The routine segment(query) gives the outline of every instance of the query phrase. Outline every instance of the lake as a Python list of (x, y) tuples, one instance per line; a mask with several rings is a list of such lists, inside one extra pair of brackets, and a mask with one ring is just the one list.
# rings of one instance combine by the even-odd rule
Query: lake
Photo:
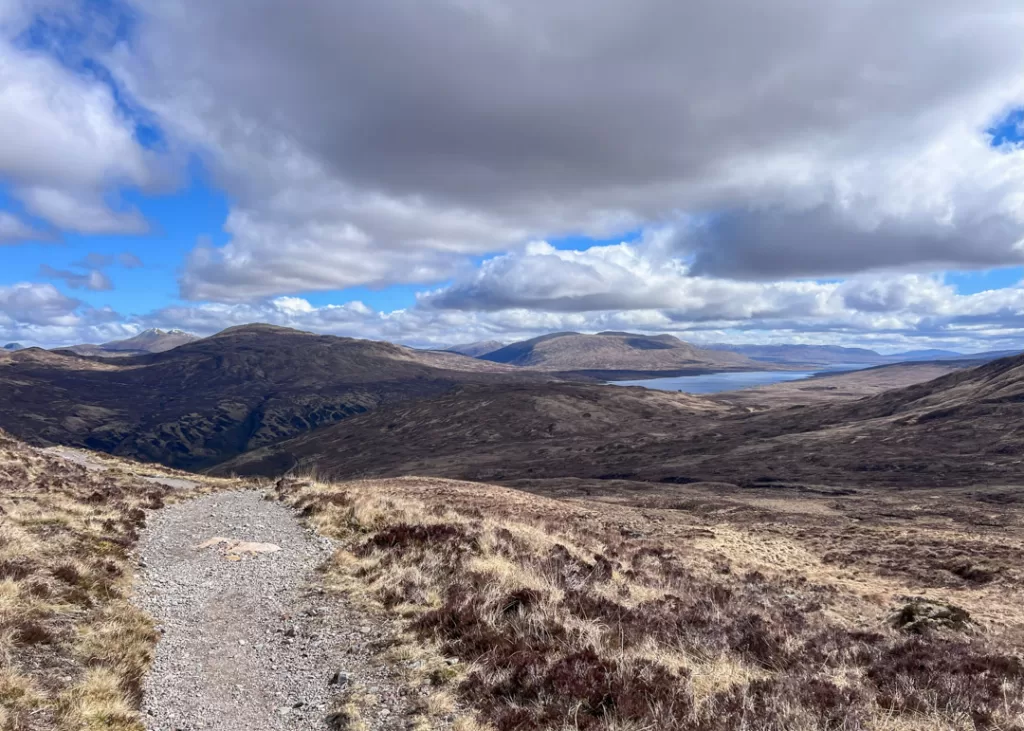
[(727, 372), (690, 376), (619, 381), (610, 381), (608, 384), (622, 386), (639, 386), (655, 390), (678, 391), (695, 394), (706, 394), (719, 393), (783, 382), (803, 380), (822, 373), (835, 373), (872, 367), (858, 364), (842, 364), (836, 366), (806, 371), (765, 371)]

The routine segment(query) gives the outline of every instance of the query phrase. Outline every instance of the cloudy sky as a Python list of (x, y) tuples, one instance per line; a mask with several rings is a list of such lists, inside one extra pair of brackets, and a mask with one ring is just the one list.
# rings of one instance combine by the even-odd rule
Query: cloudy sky
[(552, 330), (671, 332), (691, 341), (834, 343), (892, 349), (939, 346), (973, 350), (1024, 346), (1024, 7), (1019, 0), (696, 0), (217, 0), (0, 0), (0, 340), (48, 345), (111, 340), (148, 327), (177, 327), (204, 334), (252, 320), (419, 345), (526, 337)]

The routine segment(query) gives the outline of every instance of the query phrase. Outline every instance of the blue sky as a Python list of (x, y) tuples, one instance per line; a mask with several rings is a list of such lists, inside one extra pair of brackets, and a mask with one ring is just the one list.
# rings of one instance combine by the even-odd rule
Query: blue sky
[[(50, 345), (123, 336), (149, 326), (177, 326), (205, 333), (249, 319), (416, 344), (524, 337), (555, 329), (668, 331), (702, 343), (741, 333), (745, 341), (868, 344), (883, 348), (1024, 346), (1024, 88), (1013, 90), (1024, 64), (1012, 32), (1013, 3), (984, 23), (965, 9), (944, 9), (928, 24), (913, 15), (889, 19), (905, 36), (875, 39), (838, 65), (818, 57), (827, 84), (793, 61), (831, 52), (802, 40), (729, 49), (696, 35), (690, 47), (630, 48), (631, 59), (606, 53), (618, 36), (672, 25), (677, 10), (660, 0), (643, 0), (623, 22), (614, 0), (593, 6), (562, 0), (565, 14), (594, 24), (594, 38), (567, 39), (564, 55), (521, 44), (559, 22), (559, 15), (509, 6), (508, 24), (499, 31), (425, 2), (421, 24), (442, 36), (452, 23), (488, 41), (421, 47), (422, 34), (403, 38), (408, 20), (358, 2), (344, 8), (309, 0), (286, 19), (235, 0), (182, 13), (175, 0), (154, 7), (126, 0), (84, 0), (58, 10), (39, 0), (16, 0), (0, 14), (0, 54), (7, 62), (0, 97), (0, 338)], [(862, 69), (885, 69), (887, 43), (920, 55), (899, 77), (906, 86), (894, 98), (884, 83), (865, 84)], [(953, 46), (977, 73), (928, 81)], [(730, 75), (730, 66), (749, 69), (709, 86), (692, 70), (694, 57)], [(347, 28), (375, 22), (383, 44), (365, 47)], [(777, 7), (761, 20), (786, 35), (790, 9)], [(393, 75), (387, 47), (401, 47), (409, 62), (401, 79)], [(808, 4), (800, 21), (833, 28), (827, 13)], [(686, 22), (719, 29), (714, 8)], [(345, 74), (350, 53), (359, 54), (359, 78)], [(541, 77), (519, 78), (524, 63), (545, 71)], [(977, 38), (958, 34), (967, 20), (977, 23)], [(127, 252), (143, 263), (129, 268), (117, 259)], [(586, 57), (593, 66), (583, 75), (572, 59)], [(418, 94), (433, 87), (444, 104)], [(783, 88), (764, 85), (787, 73)], [(293, 39), (315, 27), (303, 45)]]

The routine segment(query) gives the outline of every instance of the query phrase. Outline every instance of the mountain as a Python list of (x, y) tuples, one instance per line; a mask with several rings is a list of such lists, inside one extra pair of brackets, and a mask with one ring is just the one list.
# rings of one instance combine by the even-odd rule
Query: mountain
[(808, 366), (846, 364), (867, 365), (882, 364), (890, 362), (888, 358), (870, 349), (835, 346), (808, 345), (800, 344), (760, 345), (736, 345), (719, 343), (706, 346), (709, 350), (739, 353), (756, 361), (780, 364)]
[(921, 350), (915, 350), (898, 353), (890, 354), (885, 357), (891, 360), (908, 361), (954, 359), (964, 358), (964, 354), (956, 351), (937, 349), (925, 349)]
[(445, 352), (452, 352), (472, 357), (479, 358), (504, 347), (505, 343), (493, 340), (488, 340), (462, 344), (453, 345), (443, 349)]
[(316, 335), (263, 324), (236, 328), (162, 352), (109, 359), (89, 359), (64, 351), (25, 350), (9, 354), (0, 363), (0, 428), (33, 443), (79, 446), (190, 469), (204, 468), (236, 454), (400, 400), (441, 394), (465, 383), (543, 381), (544, 377), (450, 353), (420, 352), (388, 343)]
[(604, 332), (593, 335), (562, 331), (511, 344), (483, 356), (483, 360), (539, 370), (593, 374), (611, 378), (633, 374), (678, 374), (706, 372), (712, 370), (743, 370), (763, 367), (740, 354), (703, 350), (670, 335), (649, 336), (622, 332)]
[(23, 350), (25, 346), (22, 345), (22, 344), (15, 342), (4, 344), (2, 349), (5, 351), (12, 352), (20, 350)]
[(112, 341), (98, 345), (92, 344), (82, 344), (54, 349), (92, 357), (117, 357), (150, 353), (160, 353), (197, 340), (198, 336), (176, 329), (166, 331), (158, 329), (148, 329), (130, 338), (116, 341)]
[(152, 353), (160, 353), (197, 340), (198, 336), (176, 329), (166, 331), (158, 329), (148, 329), (131, 338), (106, 343), (100, 346), (103, 350), (112, 351), (142, 351)]
[[(913, 357), (906, 360), (937, 360), (941, 361), (945, 360), (970, 361), (980, 363), (988, 362), (1004, 358), (1017, 356), (1021, 354), (1021, 350), (1001, 350), (999, 351), (987, 351), (976, 353), (959, 353), (955, 351), (934, 351), (938, 353), (946, 353), (945, 355), (923, 356), (920, 358)], [(890, 357), (899, 358), (908, 354), (898, 354)], [(923, 351), (925, 354), (933, 352), (933, 351)]]

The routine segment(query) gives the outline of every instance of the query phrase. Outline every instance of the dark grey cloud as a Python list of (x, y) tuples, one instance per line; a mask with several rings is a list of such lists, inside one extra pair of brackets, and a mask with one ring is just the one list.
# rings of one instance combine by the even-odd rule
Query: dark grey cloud
[[(119, 77), (180, 141), (203, 149), (236, 203), (228, 223), (231, 246), (208, 249), (188, 262), (182, 282), (185, 296), (232, 299), (356, 284), (418, 281), (449, 275), (465, 255), (502, 251), (533, 238), (576, 232), (603, 234), (689, 216), (723, 216), (718, 231), (690, 243), (698, 272), (753, 278), (851, 272), (890, 267), (988, 266), (1019, 261), (1024, 218), (1017, 195), (1024, 184), (1024, 150), (990, 148), (985, 127), (1024, 99), (1024, 18), (1016, 0), (937, 0), (924, 9), (917, 0), (763, 3), (752, 0), (688, 3), (665, 0), (491, 0), (480, 2), (387, 0), (193, 3), (157, 0), (138, 4), (140, 36), (109, 60)], [(429, 260), (428, 268), (409, 267), (410, 257)], [(295, 267), (296, 258), (320, 266)]]
[(946, 220), (889, 216), (864, 221), (825, 205), (797, 213), (776, 207), (764, 210), (733, 211), (716, 216), (681, 242), (684, 253), (694, 255), (693, 274), (766, 279), (799, 276), (831, 276), (887, 267), (899, 267), (932, 270), (967, 268), (989, 268), (1024, 263), (1024, 247), (1019, 246), (1024, 230), (1013, 219), (993, 211), (952, 210)]

